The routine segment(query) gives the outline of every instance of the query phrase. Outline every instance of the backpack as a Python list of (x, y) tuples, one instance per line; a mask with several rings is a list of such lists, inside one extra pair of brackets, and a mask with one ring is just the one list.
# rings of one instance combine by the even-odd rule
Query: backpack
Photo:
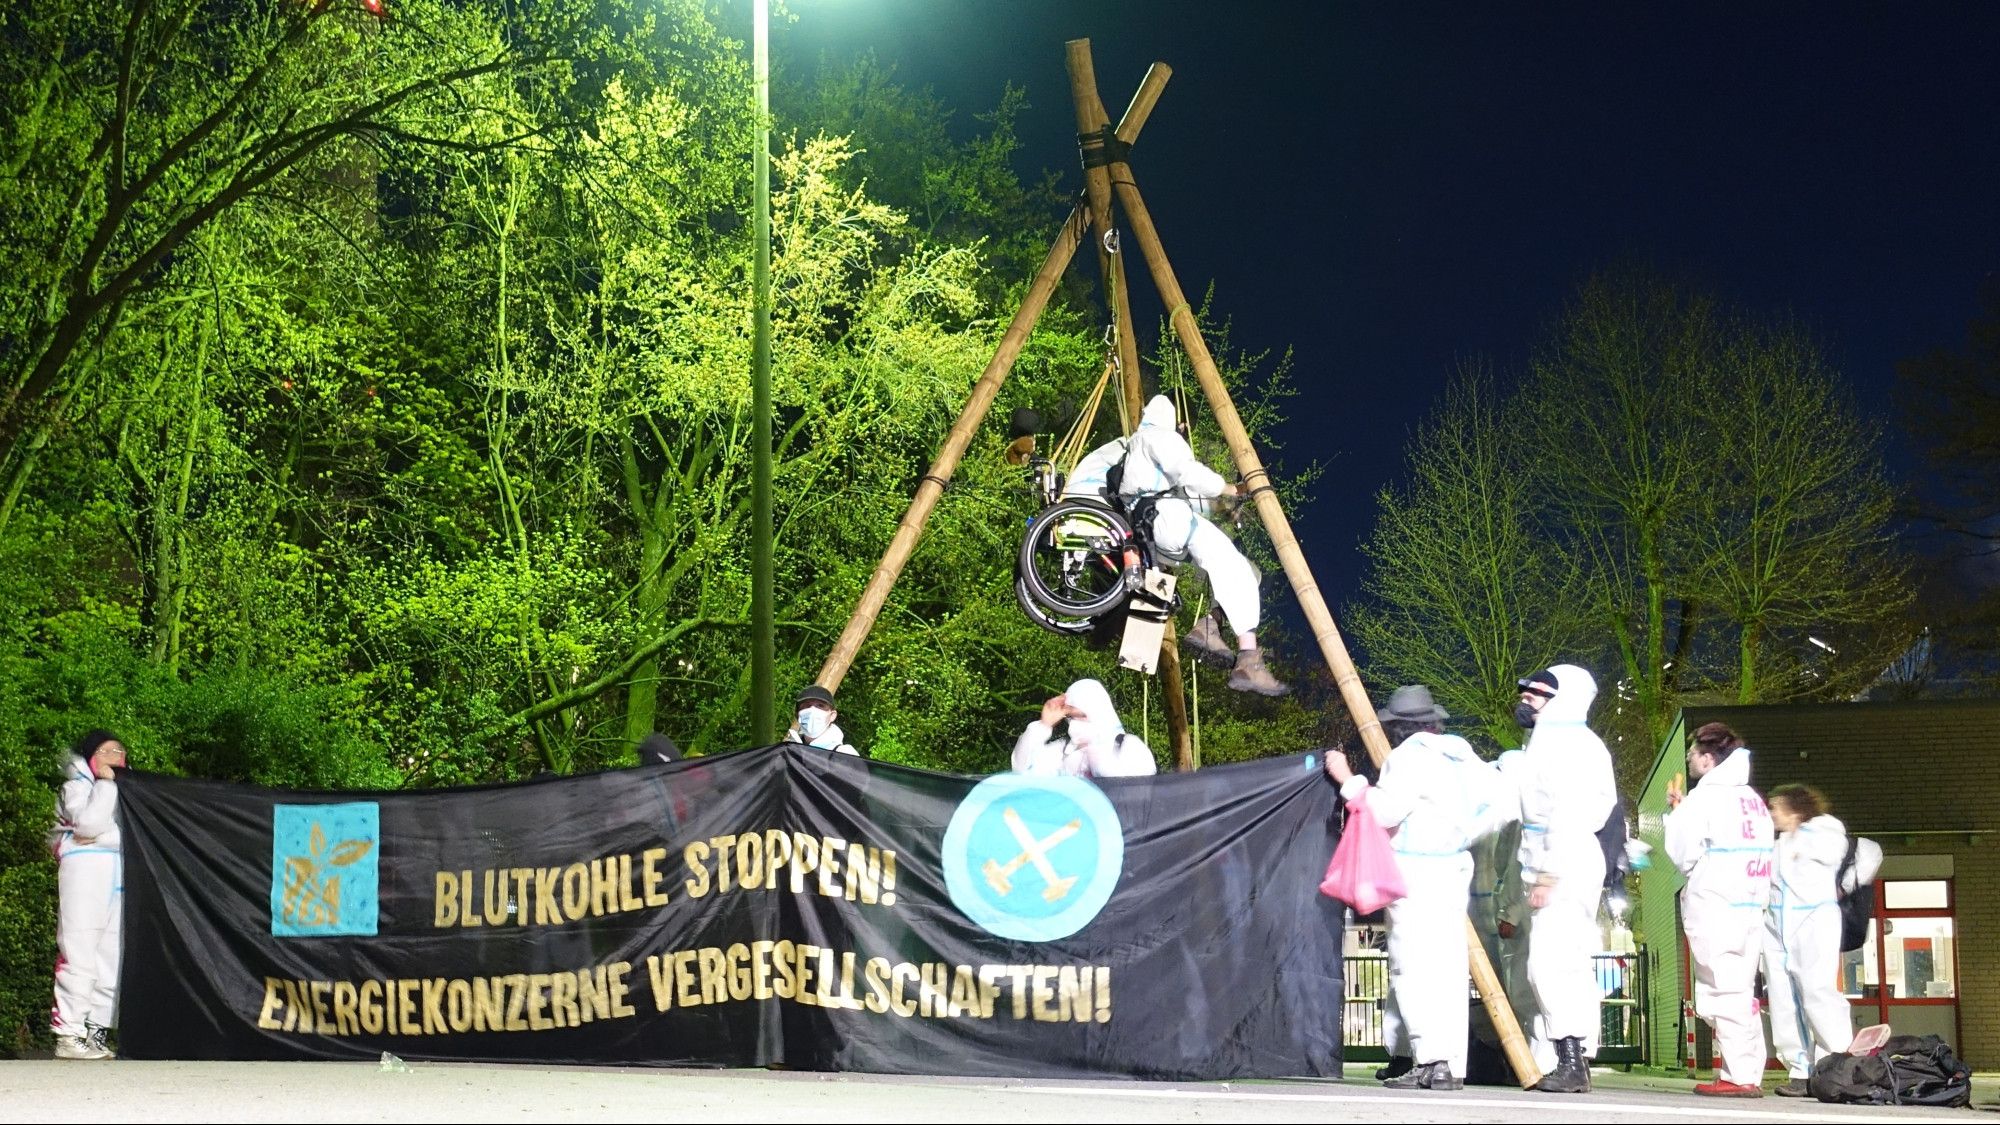
[(1850, 890), (1846, 884), (1855, 867), (1860, 838), (1850, 837), (1845, 855), (1836, 875), (1836, 885), (1841, 925), (1840, 952), (1851, 952), (1861, 949), (1865, 943), (1868, 926), (1874, 910), (1874, 897), (1872, 879), (1858, 881)]
[(1596, 835), (1604, 856), (1605, 866), (1604, 889), (1623, 888), (1630, 870), (1630, 862), (1626, 847), (1628, 836), (1626, 804), (1621, 794), (1615, 797), (1613, 808), (1604, 825), (1597, 830)]
[(1828, 1103), (1913, 1105), (1959, 1107), (1968, 1105), (1971, 1097), (1970, 1070), (1938, 1036), (1892, 1036), (1878, 1052), (1868, 1055), (1832, 1054), (1813, 1065), (1807, 1088), (1817, 1100)]

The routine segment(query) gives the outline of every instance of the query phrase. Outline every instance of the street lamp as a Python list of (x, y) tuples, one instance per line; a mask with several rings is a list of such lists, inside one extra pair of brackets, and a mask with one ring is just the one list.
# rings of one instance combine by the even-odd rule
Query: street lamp
[(769, 0), (753, 0), (754, 19), (753, 44), (755, 119), (753, 128), (754, 204), (753, 324), (752, 541), (751, 705), (753, 709), (753, 742), (759, 746), (774, 743), (774, 596), (772, 482), (773, 467), (771, 361), (772, 326), (770, 198)]

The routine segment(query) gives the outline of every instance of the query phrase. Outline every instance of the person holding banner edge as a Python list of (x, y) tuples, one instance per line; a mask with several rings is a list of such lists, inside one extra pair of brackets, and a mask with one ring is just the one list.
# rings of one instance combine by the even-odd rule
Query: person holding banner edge
[(105, 1039), (115, 1024), (122, 944), (123, 880), (122, 846), (117, 821), (118, 785), (114, 771), (127, 765), (127, 749), (114, 734), (96, 729), (81, 737), (72, 747), (67, 776), (57, 800), (57, 825), (50, 840), (58, 862), (59, 907), (52, 1029), (56, 1037), (56, 1059), (99, 1060), (115, 1058)]

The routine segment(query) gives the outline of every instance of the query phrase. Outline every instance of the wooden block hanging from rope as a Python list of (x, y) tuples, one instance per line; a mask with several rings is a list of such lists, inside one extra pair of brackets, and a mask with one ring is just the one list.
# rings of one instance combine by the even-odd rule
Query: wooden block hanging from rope
[(1160, 661), (1163, 639), (1171, 620), (1176, 580), (1171, 573), (1149, 568), (1144, 574), (1140, 591), (1133, 596), (1128, 606), (1125, 628), (1119, 654), (1119, 665), (1149, 675), (1155, 674)]

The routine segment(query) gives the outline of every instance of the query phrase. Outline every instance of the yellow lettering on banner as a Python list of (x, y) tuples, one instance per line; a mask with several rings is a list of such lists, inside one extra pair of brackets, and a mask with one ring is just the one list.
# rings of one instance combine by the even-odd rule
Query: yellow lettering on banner
[(334, 1026), (329, 1011), (328, 1003), (331, 985), (327, 981), (312, 981), (311, 986), (311, 1012), (313, 1019), (312, 1030), (319, 1034), (329, 1034), (333, 1032)]
[(580, 920), (588, 914), (590, 891), (590, 871), (584, 864), (574, 863), (565, 868), (562, 877), (562, 897), (564, 916), (571, 921)]
[(483, 913), (486, 924), (490, 926), (501, 926), (509, 921), (507, 881), (506, 875), (497, 870), (490, 869), (485, 872), (484, 884), (485, 898)]
[(706, 864), (711, 848), (704, 842), (697, 841), (687, 844), (684, 850), (684, 861), (691, 875), (685, 882), (686, 890), (689, 897), (698, 898), (707, 895), (710, 885), (710, 879)]
[(457, 879), (453, 873), (446, 871), (437, 871), (436, 876), (435, 911), (434, 926), (438, 928), (450, 927), (456, 923), (458, 913), (456, 897), (457, 891)]
[(957, 1018), (969, 1011), (976, 1015), (980, 1009), (978, 990), (972, 969), (966, 965), (957, 965), (954, 972), (947, 1014), (949, 1018)]
[(1093, 1004), (1090, 996), (1091, 972), (1090, 968), (1065, 965), (1059, 968), (1057, 981), (1058, 989), (1058, 1011), (1059, 1017), (1077, 1022), (1090, 1022), (1093, 1012)]
[(805, 893), (805, 878), (817, 865), (819, 858), (819, 845), (815, 838), (803, 832), (796, 832), (793, 836), (792, 867), (790, 882), (791, 891), (795, 894)]
[(556, 1028), (580, 1026), (582, 1020), (578, 1010), (578, 973), (560, 972), (551, 975), (549, 979), (549, 1004), (551, 1019)]
[(770, 957), (775, 943), (769, 940), (759, 940), (751, 943), (752, 973), (752, 997), (760, 1001), (772, 998), (774, 994), (772, 987)]
[(926, 962), (922, 966), (922, 986), (919, 997), (919, 1015), (926, 1017), (941, 1016), (945, 1015), (948, 970), (949, 966), (939, 963)]
[(778, 829), (769, 829), (765, 834), (766, 872), (765, 889), (769, 890), (777, 887), (780, 877), (780, 869), (786, 866), (792, 856), (792, 846), (790, 837), (785, 831)]
[(576, 975), (577, 1001), (583, 1023), (595, 1019), (609, 1019), (611, 1014), (611, 1002), (607, 987), (606, 966), (598, 965), (587, 971), (579, 971)]
[(1010, 994), (1012, 999), (1013, 1017), (1018, 1020), (1028, 1019), (1028, 1009), (1031, 967), (1023, 965), (1009, 965), (1005, 970), (1011, 982)]
[(736, 835), (722, 835), (711, 838), (711, 845), (715, 848), (716, 860), (716, 871), (719, 892), (729, 892), (732, 888), (732, 868), (731, 851), (737, 840)]
[(841, 871), (839, 856), (841, 851), (845, 846), (845, 840), (832, 837), (821, 837), (818, 874), (818, 885), (819, 893), (828, 897), (840, 897), (845, 889), (832, 879)]
[(505, 1031), (506, 1023), (504, 1016), (505, 1000), (504, 979), (495, 977), (481, 977), (473, 979), (474, 1026), (477, 1031)]
[(421, 991), (424, 1034), (446, 1034), (448, 1027), (444, 1016), (443, 1005), (445, 986), (445, 978), (432, 978), (421, 981)]
[(534, 875), (535, 924), (540, 925), (559, 925), (564, 920), (558, 909), (558, 882), (561, 873), (556, 867), (536, 868)]
[(356, 987), (350, 981), (335, 981), (332, 987), (332, 1004), (336, 1034), (351, 1035), (359, 1033)]
[(531, 924), (528, 908), (530, 888), (536, 876), (534, 869), (522, 867), (510, 870), (514, 887), (512, 904), (515, 909), (511, 920), (516, 924), (525, 927)]
[(1000, 991), (997, 978), (1005, 970), (1002, 966), (987, 964), (981, 966), (978, 971), (979, 1002), (980, 1018), (987, 1019), (993, 1018), (995, 1005)]
[(848, 878), (846, 882), (845, 898), (849, 901), (859, 900), (862, 904), (875, 904), (878, 900), (880, 888), (881, 862), (879, 849), (869, 848), (857, 842), (847, 845), (846, 858)]
[(647, 958), (647, 966), (656, 1012), (668, 1011), (672, 1005), (672, 963), (671, 958), (650, 954)]
[(702, 947), (697, 952), (701, 978), (702, 1003), (718, 1003), (728, 999), (728, 989), (726, 975), (726, 963), (721, 951), (712, 947)]
[(482, 925), (479, 915), (475, 909), (473, 873), (471, 869), (461, 869), (457, 879), (460, 899), (459, 913), (461, 927), (472, 928)]
[(778, 940), (773, 947), (773, 965), (776, 972), (776, 978), (773, 982), (773, 991), (779, 999), (793, 999), (797, 992), (797, 981), (794, 968), (794, 943), (788, 940)]
[(473, 1029), (473, 1009), (471, 983), (464, 979), (454, 978), (448, 982), (446, 993), (446, 1010), (448, 1023), (454, 1033), (464, 1033)]
[(611, 1013), (614, 1018), (626, 1018), (636, 1015), (636, 1008), (626, 1000), (630, 990), (626, 977), (631, 967), (630, 963), (622, 961), (609, 965), (605, 969), (611, 1006)]
[(527, 979), (527, 1019), (531, 1030), (550, 1030), (554, 1025), (545, 1012), (547, 1001), (546, 993), (550, 979), (549, 974), (530, 974)]
[(510, 974), (500, 979), (506, 982), (508, 997), (504, 1029), (510, 1031), (521, 1031), (528, 1030), (529, 1026), (524, 1014), (526, 1004), (527, 978), (525, 974)]
[(618, 888), (616, 882), (616, 864), (607, 859), (596, 859), (591, 862), (591, 902), (590, 913), (592, 917), (600, 917), (608, 913), (618, 913)]
[(864, 979), (869, 992), (863, 1003), (867, 1010), (873, 1013), (880, 1014), (889, 1011), (889, 994), (887, 985), (888, 963), (884, 958), (874, 957), (868, 959), (864, 966)]
[(658, 866), (666, 860), (669, 851), (665, 848), (652, 848), (642, 852), (642, 866), (645, 905), (649, 907), (661, 907), (669, 904), (669, 896), (662, 886), (667, 876)]
[(918, 971), (915, 965), (907, 963), (896, 963), (891, 970), (891, 986), (889, 1006), (899, 1016), (907, 1018), (917, 1015), (918, 1003), (905, 998), (905, 982), (914, 983), (918, 981)]
[(695, 950), (681, 950), (673, 955), (674, 967), (677, 989), (677, 1001), (683, 1009), (698, 1006), (702, 1003), (701, 995), (696, 991), (697, 978), (694, 965), (696, 954)]
[(1034, 966), (1033, 970), (1032, 999), (1033, 1018), (1037, 1021), (1048, 1022), (1060, 1022), (1061, 1016), (1051, 1005), (1056, 996), (1052, 981), (1058, 972), (1054, 966)]
[(832, 990), (835, 982), (834, 971), (834, 952), (831, 948), (817, 947), (817, 969), (819, 981), (814, 994), (815, 1001), (820, 1007), (839, 1008), (843, 1006)]
[(854, 987), (855, 981), (856, 953), (846, 950), (842, 955), (842, 965), (840, 995), (840, 1006), (853, 1010), (862, 1010), (863, 1002), (858, 998)]
[(1111, 1019), (1111, 970), (1108, 965), (1098, 967), (1096, 972), (1097, 997), (1095, 1018), (1097, 1022), (1108, 1023)]
[(810, 1006), (817, 1006), (818, 1002), (810, 984), (811, 976), (810, 967), (816, 963), (818, 947), (807, 943), (795, 943), (793, 961), (797, 974), (795, 999), (800, 1003)]
[(739, 885), (746, 889), (752, 889), (761, 884), (763, 877), (762, 858), (763, 848), (761, 835), (752, 831), (738, 837), (736, 843), (737, 868)]
[(371, 979), (361, 982), (358, 989), (361, 1027), (365, 1034), (380, 1034), (384, 1029), (385, 1022), (384, 1007), (384, 991), (382, 982)]
[(422, 981), (418, 979), (401, 979), (396, 982), (397, 998), (397, 1016), (402, 1029), (401, 1034), (418, 1035), (425, 1033), (418, 1017), (418, 1010)]
[(742, 943), (736, 943), (729, 946), (726, 952), (728, 967), (727, 974), (729, 998), (736, 1001), (750, 999), (752, 992), (752, 977), (749, 963), (750, 953), (748, 946)]
[(258, 1027), (270, 1030), (281, 1030), (283, 1025), (277, 1018), (275, 1013), (283, 1008), (283, 1003), (279, 996), (280, 982), (277, 978), (265, 977), (265, 994), (257, 1022)]
[(646, 905), (643, 899), (632, 893), (633, 879), (632, 874), (631, 855), (622, 853), (618, 858), (618, 875), (619, 909), (623, 911), (632, 911), (640, 909)]

